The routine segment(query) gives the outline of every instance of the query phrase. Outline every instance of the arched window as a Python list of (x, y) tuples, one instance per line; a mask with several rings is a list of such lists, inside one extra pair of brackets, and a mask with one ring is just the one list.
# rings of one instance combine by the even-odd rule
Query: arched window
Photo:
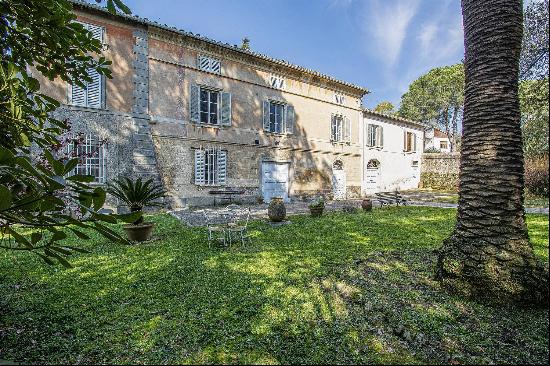
[(373, 160), (369, 160), (367, 164), (367, 169), (378, 169), (380, 166), (380, 162), (378, 160), (372, 159)]
[(336, 160), (333, 164), (333, 170), (343, 170), (343, 162), (340, 160)]

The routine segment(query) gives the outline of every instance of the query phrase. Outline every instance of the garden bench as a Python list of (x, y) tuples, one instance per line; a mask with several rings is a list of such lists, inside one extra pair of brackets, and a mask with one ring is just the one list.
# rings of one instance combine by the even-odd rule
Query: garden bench
[(407, 205), (408, 201), (397, 191), (393, 191), (395, 192), (384, 192), (376, 193), (376, 195), (375, 193), (376, 199), (382, 206), (391, 205), (395, 204), (395, 205), (399, 206), (400, 204), (403, 205)]
[[(233, 202), (233, 198), (237, 195), (241, 195), (245, 193), (245, 190), (241, 189), (227, 188), (224, 189), (212, 190), (209, 191), (209, 194), (214, 195), (214, 206), (216, 206), (216, 198), (223, 200), (229, 201), (231, 203)], [(218, 196), (220, 197), (215, 197)]]

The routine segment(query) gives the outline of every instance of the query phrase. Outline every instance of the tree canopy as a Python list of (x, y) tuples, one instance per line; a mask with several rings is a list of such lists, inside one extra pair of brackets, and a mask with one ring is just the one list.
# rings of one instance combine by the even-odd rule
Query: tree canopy
[(378, 113), (389, 114), (396, 114), (395, 107), (391, 102), (387, 101), (381, 101), (374, 109), (374, 111)]
[(547, 78), (549, 69), (549, 0), (539, 0), (530, 2), (526, 8), (524, 14), (524, 22), (522, 46), (520, 61), (520, 80), (538, 79), (539, 80)]
[(444, 131), (449, 136), (451, 143), (451, 151), (455, 147), (459, 124), (462, 117), (464, 98), (464, 69), (463, 64), (457, 64), (455, 65), (435, 68), (420, 77), (410, 85), (408, 91), (401, 97), (401, 104), (398, 112), (400, 116), (411, 119), (420, 121)]
[[(70, 266), (65, 257), (80, 248), (60, 243), (71, 230), (80, 240), (88, 237), (81, 229), (91, 227), (112, 240), (125, 241), (101, 222), (115, 223), (119, 219), (131, 222), (135, 217), (105, 214), (100, 211), (107, 197), (103, 188), (90, 186), (93, 177), (82, 175), (68, 175), (78, 164), (78, 158), (58, 158), (51, 153), (51, 147), (60, 144), (59, 138), (68, 128), (67, 122), (54, 119), (51, 113), (60, 106), (60, 102), (40, 92), (40, 83), (31, 73), (38, 72), (51, 80), (58, 78), (69, 83), (82, 85), (89, 80), (88, 71), (92, 69), (110, 78), (109, 61), (100, 55), (103, 45), (92, 37), (91, 33), (78, 23), (70, 2), (66, 0), (0, 0), (0, 42), (2, 58), (0, 62), (0, 248), (29, 251), (40, 256), (49, 264), (59, 263)], [(112, 12), (130, 10), (119, 0), (107, 0), (107, 7)]]

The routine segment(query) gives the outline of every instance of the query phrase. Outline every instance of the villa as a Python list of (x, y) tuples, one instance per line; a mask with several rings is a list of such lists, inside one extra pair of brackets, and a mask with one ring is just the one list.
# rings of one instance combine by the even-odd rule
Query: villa
[(248, 44), (236, 47), (134, 16), (114, 15), (99, 6), (79, 1), (73, 1), (78, 21), (85, 25), (103, 45), (103, 56), (112, 61), (112, 80), (93, 72), (89, 73), (93, 80), (84, 89), (59, 80), (41, 80), (42, 91), (64, 103), (55, 116), (70, 121), (72, 133), (85, 136), (84, 151), (98, 151), (93, 157), (84, 158), (78, 169), (94, 176), (98, 185), (120, 175), (150, 177), (162, 183), (168, 193), (168, 203), (172, 208), (208, 204), (214, 200), (210, 190), (228, 187), (243, 190), (247, 199), (268, 201), (277, 196), (288, 200), (325, 194), (336, 199), (353, 198), (380, 191), (418, 187), (424, 128), (420, 123), (376, 113), (362, 107), (361, 101), (368, 89), (323, 74), (251, 51)]

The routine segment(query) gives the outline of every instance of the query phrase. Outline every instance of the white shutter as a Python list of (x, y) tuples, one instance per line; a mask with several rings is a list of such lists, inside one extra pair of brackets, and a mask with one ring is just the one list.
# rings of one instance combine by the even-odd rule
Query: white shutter
[(194, 152), (195, 158), (195, 184), (198, 185), (203, 185), (205, 184), (204, 180), (205, 166), (205, 154), (204, 150), (198, 149), (197, 148)]
[(270, 130), (270, 103), (268, 100), (264, 100), (263, 103), (263, 128), (264, 130), (269, 132)]
[(199, 86), (192, 84), (190, 90), (190, 102), (189, 109), (190, 117), (190, 121), (197, 123), (199, 122), (199, 98), (200, 90)]
[(286, 105), (285, 108), (285, 132), (289, 134), (293, 134), (295, 121), (295, 114), (294, 107), (291, 105)]
[(381, 126), (378, 127), (379, 134), (379, 138), (378, 145), (379, 147), (383, 147), (384, 142), (383, 141), (383, 127)]
[(217, 157), (217, 184), (220, 185), (225, 185), (226, 183), (227, 169), (227, 152), (223, 150), (218, 150)]
[(225, 92), (221, 92), (221, 125), (230, 126), (231, 126), (232, 120), (231, 98), (231, 93)]
[(103, 86), (102, 79), (102, 75), (97, 72), (96, 70), (92, 68), (88, 70), (88, 74), (92, 81), (88, 82), (86, 90), (87, 94), (87, 107), (94, 108), (102, 108), (102, 102), (103, 98), (102, 87)]
[(416, 134), (413, 134), (413, 149), (412, 149), (415, 153), (417, 150), (417, 138)]
[(221, 73), (221, 64), (219, 60), (215, 59), (210, 59), (210, 71), (214, 73), (219, 74)]
[(331, 141), (336, 141), (337, 137), (337, 124), (336, 115), (332, 114), (331, 117)]
[(210, 59), (207, 57), (200, 55), (199, 55), (197, 59), (197, 67), (201, 70), (205, 71), (209, 71), (210, 69)]
[(405, 151), (406, 153), (407, 149), (407, 133), (408, 132), (404, 131), (404, 140), (403, 151)]
[(85, 28), (87, 28), (92, 34), (92, 38), (96, 39), (102, 43), (103, 45), (103, 41), (104, 29), (102, 26), (99, 26), (91, 24), (85, 24)]
[(367, 124), (367, 146), (371, 147), (372, 145), (373, 147), (372, 143), (373, 125), (369, 124), (368, 126)]
[(69, 86), (70, 90), (70, 98), (69, 103), (76, 106), (81, 106), (85, 107), (86, 105), (87, 100), (86, 95), (86, 88), (75, 84)]
[(347, 142), (351, 142), (351, 122), (349, 118), (348, 117), (344, 117), (344, 141)]

